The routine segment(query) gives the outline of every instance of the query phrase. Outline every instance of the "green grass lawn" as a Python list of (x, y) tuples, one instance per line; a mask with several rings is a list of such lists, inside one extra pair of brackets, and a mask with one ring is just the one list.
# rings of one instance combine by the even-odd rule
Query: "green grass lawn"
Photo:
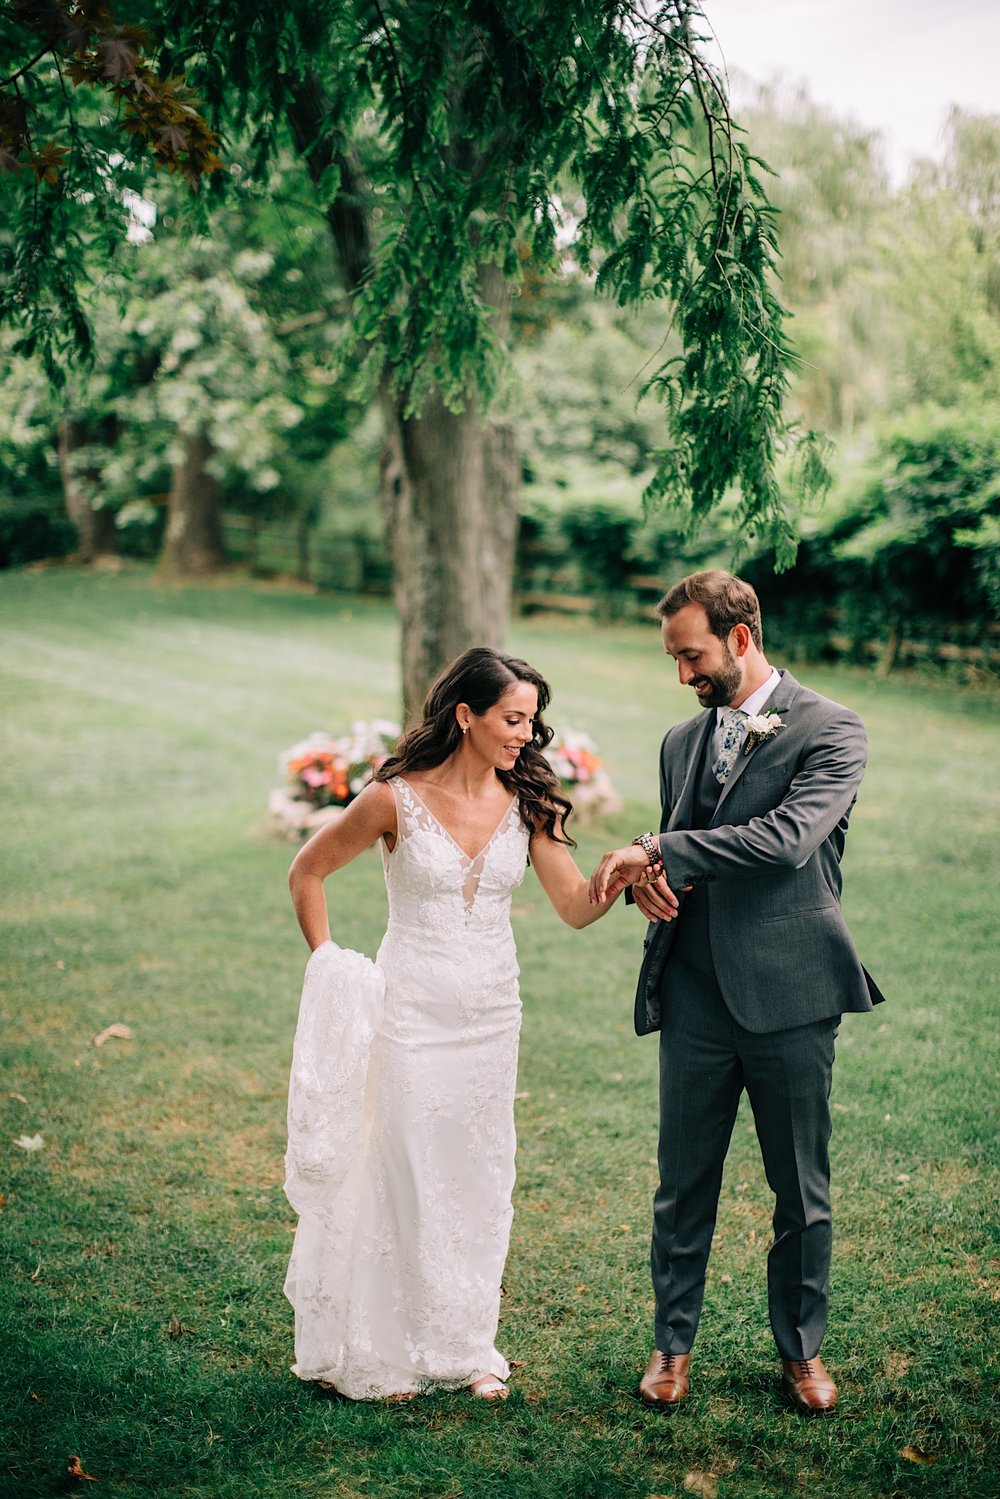
[[(0, 1494), (25, 1499), (62, 1492), (68, 1454), (79, 1454), (93, 1494), (444, 1499), (627, 1499), (696, 1493), (730, 1499), (998, 1493), (991, 1387), (996, 1300), (995, 1198), (998, 699), (920, 679), (879, 683), (857, 672), (810, 669), (806, 680), (865, 716), (873, 752), (847, 851), (845, 908), (864, 960), (890, 1000), (873, 1015), (846, 1018), (835, 1077), (835, 1262), (827, 1359), (841, 1386), (841, 1411), (829, 1422), (804, 1422), (782, 1402), (766, 1315), (764, 1272), (771, 1209), (748, 1113), (741, 1112), (728, 1165), (690, 1399), (672, 1419), (643, 1411), (634, 1392), (650, 1346), (648, 1223), (656, 1139), (656, 1043), (630, 1031), (641, 919), (622, 908), (583, 934), (560, 926), (530, 873), (515, 902), (525, 1013), (518, 1101), (519, 1171), (499, 1344), (523, 1365), (502, 1408), (443, 1393), (402, 1408), (324, 1400), (291, 1376), (291, 1312), (280, 1291), (295, 1221), (281, 1191), (286, 1079), (305, 952), (284, 887), (292, 847), (269, 835), (265, 806), (280, 751), (312, 730), (397, 710), (396, 624), (385, 606), (246, 584), (169, 590), (138, 567), (116, 577), (63, 570), (0, 576), (0, 731), (3, 739), (2, 1072), (0, 1079)], [(661, 653), (656, 628), (518, 621), (510, 642), (552, 681), (552, 720), (591, 732), (628, 804), (623, 815), (581, 835), (581, 866), (656, 819), (656, 751), (663, 729), (695, 708)], [(329, 883), (334, 935), (373, 955), (385, 917), (379, 860), (367, 854)], [(117, 1021), (134, 1033), (96, 1048), (92, 1037)], [(39, 1133), (45, 1147), (29, 1154), (14, 1143)]]

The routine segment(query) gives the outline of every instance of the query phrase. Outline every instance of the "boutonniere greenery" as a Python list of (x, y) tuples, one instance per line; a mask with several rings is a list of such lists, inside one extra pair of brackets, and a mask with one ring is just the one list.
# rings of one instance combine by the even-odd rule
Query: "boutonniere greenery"
[(747, 734), (744, 745), (744, 754), (748, 754), (756, 747), (774, 735), (785, 726), (777, 712), (773, 709), (761, 714), (747, 715)]

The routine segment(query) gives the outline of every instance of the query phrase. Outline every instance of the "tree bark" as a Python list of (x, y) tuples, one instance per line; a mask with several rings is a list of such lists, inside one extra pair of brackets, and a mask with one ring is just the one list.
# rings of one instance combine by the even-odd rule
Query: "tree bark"
[(194, 434), (184, 437), (185, 450), (182, 462), (174, 469), (168, 503), (168, 517), (161, 564), (164, 573), (172, 577), (196, 577), (219, 571), (225, 564), (219, 485), (206, 467), (213, 451), (207, 435)]
[(503, 646), (509, 614), (518, 508), (519, 462), (511, 429), (484, 423), (478, 404), (470, 400), (464, 413), (449, 412), (438, 397), (431, 397), (419, 418), (402, 418), (397, 401), (383, 396), (386, 438), (381, 477), (381, 492), (393, 578), (394, 598), (400, 618), (404, 715), (408, 723), (418, 716), (426, 691), (443, 665), (472, 645)]
[(80, 450), (92, 443), (104, 441), (113, 434), (97, 433), (85, 422), (66, 415), (60, 422), (58, 433), (58, 462), (67, 513), (79, 536), (78, 554), (82, 562), (92, 565), (99, 557), (118, 555), (118, 535), (113, 509), (94, 505), (90, 494), (99, 483), (101, 471), (94, 465), (79, 466), (76, 456)]

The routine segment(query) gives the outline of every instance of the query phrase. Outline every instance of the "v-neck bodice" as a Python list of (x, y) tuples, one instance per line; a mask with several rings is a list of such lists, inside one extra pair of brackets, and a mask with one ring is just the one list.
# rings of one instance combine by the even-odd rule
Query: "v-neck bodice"
[(494, 828), (489, 838), (476, 855), (470, 855), (432, 810), (414, 786), (399, 778), (419, 807), (421, 811), (454, 846), (459, 854), (472, 866), (481, 864), (491, 844), (501, 831), (517, 804), (516, 796), (511, 798), (500, 820)]
[(404, 777), (394, 777), (390, 781), (397, 804), (397, 839), (391, 854), (382, 846), (391, 920), (416, 921), (423, 926), (448, 927), (457, 922), (464, 926), (474, 916), (477, 927), (498, 922), (509, 928), (510, 895), (524, 877), (528, 848), (528, 832), (519, 815), (517, 797), (512, 799), (487, 843), (472, 859)]

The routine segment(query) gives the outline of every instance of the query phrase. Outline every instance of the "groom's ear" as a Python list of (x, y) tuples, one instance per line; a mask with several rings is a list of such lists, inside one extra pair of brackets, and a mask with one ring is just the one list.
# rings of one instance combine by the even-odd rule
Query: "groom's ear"
[(735, 646), (734, 655), (741, 658), (752, 643), (752, 637), (749, 627), (741, 623), (734, 626), (730, 634), (731, 641), (735, 635)]

